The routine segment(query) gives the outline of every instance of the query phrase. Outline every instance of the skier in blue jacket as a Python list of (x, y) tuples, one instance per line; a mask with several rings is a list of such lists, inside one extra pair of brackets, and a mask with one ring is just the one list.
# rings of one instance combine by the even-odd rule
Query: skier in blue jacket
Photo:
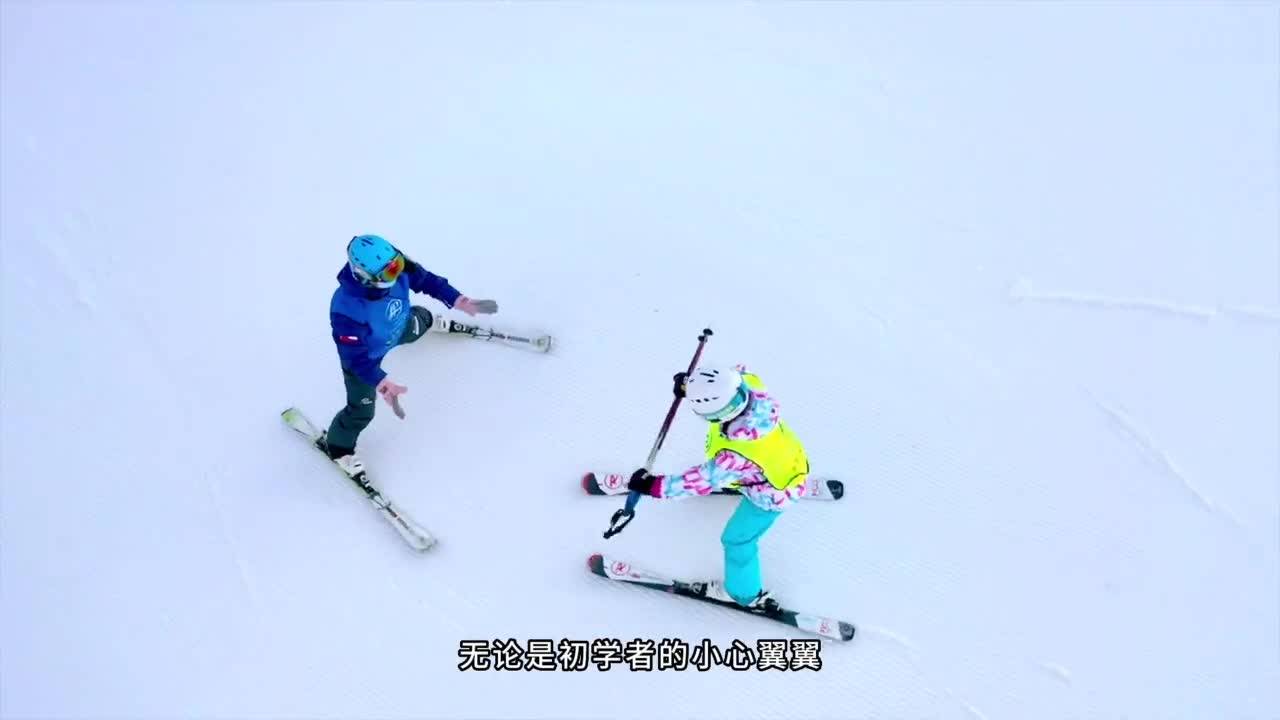
[(346, 405), (335, 416), (321, 441), (322, 449), (350, 475), (356, 475), (365, 469), (355, 450), (359, 434), (371, 423), (375, 413), (375, 395), (380, 395), (392, 406), (408, 388), (392, 381), (381, 367), (382, 358), (395, 346), (414, 342), (430, 331), (448, 333), (448, 322), (443, 315), (409, 303), (409, 291), (425, 294), (450, 307), (471, 315), (496, 313), (498, 304), (491, 300), (473, 300), (463, 295), (444, 278), (426, 270), (382, 237), (375, 235), (358, 235), (351, 240), (347, 249), (348, 261), (337, 275), (338, 287), (333, 294), (330, 307), (330, 323), (341, 365), (346, 389)]

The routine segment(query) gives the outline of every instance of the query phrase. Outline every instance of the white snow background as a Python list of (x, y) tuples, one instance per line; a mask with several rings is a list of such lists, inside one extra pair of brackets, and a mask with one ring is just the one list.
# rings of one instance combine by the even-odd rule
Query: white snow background
[[(1276, 3), (58, 3), (3, 3), (0, 541), (0, 714), (7, 718), (1280, 718), (1280, 266), (1278, 113), (1280, 10)], [(845, 499), (793, 508), (762, 541), (765, 581), (785, 603), (857, 623), (853, 643), (823, 646), (820, 672), (459, 672), (462, 639), (709, 639), (718, 645), (803, 636), (771, 622), (605, 581), (586, 572), (585, 557), (601, 550), (679, 577), (718, 577), (728, 498), (643, 503), (625, 534), (600, 538), (619, 500), (584, 497), (576, 482), (585, 469), (628, 471), (642, 463), (670, 400), (670, 376), (686, 364), (702, 327), (714, 328), (708, 359), (746, 363), (768, 382), (819, 471), (845, 480)], [(403, 422), (382, 406), (360, 449), (379, 485), (442, 540), (430, 554), (413, 555), (331, 467), (279, 422), (289, 404), (326, 424), (343, 399), (326, 310), (349, 237), (380, 232), (470, 295), (500, 301), (494, 325), (554, 332), (557, 350), (547, 357), (448, 337), (394, 350), (385, 367), (409, 389)], [(659, 458), (659, 470), (680, 470), (700, 459), (702, 425), (682, 410)]]

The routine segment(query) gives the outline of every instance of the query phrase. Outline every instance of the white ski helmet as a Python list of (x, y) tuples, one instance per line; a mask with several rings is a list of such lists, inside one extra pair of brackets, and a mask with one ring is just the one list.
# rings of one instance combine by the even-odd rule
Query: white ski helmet
[(685, 395), (695, 413), (711, 422), (724, 422), (734, 418), (744, 410), (749, 401), (749, 391), (740, 372), (730, 366), (718, 365), (708, 365), (699, 367), (686, 378)]

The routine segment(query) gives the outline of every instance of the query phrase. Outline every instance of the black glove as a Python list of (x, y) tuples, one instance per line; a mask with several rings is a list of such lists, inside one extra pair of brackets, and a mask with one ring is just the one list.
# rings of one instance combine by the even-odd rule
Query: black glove
[(633, 473), (628, 483), (628, 489), (637, 492), (644, 494), (652, 494), (655, 477), (643, 468), (639, 468)]
[(673, 393), (676, 398), (684, 398), (685, 396), (686, 373), (681, 372), (673, 375)]

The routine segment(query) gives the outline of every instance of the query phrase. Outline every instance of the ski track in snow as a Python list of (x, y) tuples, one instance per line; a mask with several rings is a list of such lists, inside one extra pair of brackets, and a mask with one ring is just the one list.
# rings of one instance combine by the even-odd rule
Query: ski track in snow
[[(882, 638), (906, 651), (909, 663), (923, 676), (929, 678), (935, 674), (924, 667), (922, 656), (916, 644), (906, 637), (889, 629), (877, 626), (868, 626), (859, 628), (860, 634)], [(978, 708), (957, 695), (950, 687), (944, 687), (942, 694), (930, 687), (924, 688), (930, 695), (937, 696), (944, 694), (959, 705), (970, 715), (978, 720), (988, 720), (986, 715)]]
[(1204, 509), (1223, 518), (1239, 529), (1244, 530), (1244, 524), (1224, 507), (1220, 506), (1197, 489), (1166, 452), (1162, 451), (1152, 439), (1124, 411), (1105, 402), (1090, 393), (1096, 406), (1107, 414), (1116, 428), (1138, 448), (1141, 454), (1156, 466), (1163, 474), (1177, 482)]
[(915, 644), (905, 637), (893, 631), (877, 626), (859, 627), (860, 634), (877, 636), (888, 640), (892, 643), (899, 646), (907, 651), (911, 658), (917, 662), (920, 658), (919, 651)]
[(1156, 299), (1115, 297), (1074, 292), (1046, 292), (1036, 290), (1028, 279), (1018, 279), (1009, 290), (1009, 297), (1015, 301), (1026, 301), (1046, 303), (1056, 303), (1112, 309), (1145, 311), (1209, 322), (1222, 317), (1234, 317), (1280, 325), (1280, 308), (1240, 305), (1210, 306), (1188, 304)]
[(85, 234), (91, 234), (88, 228), (89, 224), (81, 210), (63, 217), (62, 228), (52, 232), (42, 244), (53, 257), (54, 265), (70, 282), (74, 289), (73, 298), (85, 310), (93, 310), (95, 304), (93, 299), (97, 293), (89, 275), (81, 270), (73, 255), (68, 249), (63, 237), (73, 237)]
[(978, 720), (988, 720), (988, 718), (980, 709), (961, 698), (948, 687), (945, 691), (947, 695), (960, 705), (967, 713)]
[(269, 626), (264, 609), (265, 605), (242, 552), (233, 535), (229, 526), (223, 497), (218, 489), (215, 477), (211, 477), (212, 473), (207, 471), (199, 476), (209, 499), (209, 504), (216, 519), (219, 537), (228, 550), (231, 560), (236, 567), (240, 586), (245, 595), (252, 610), (252, 620), (258, 629), (260, 638), (265, 636), (265, 629)]
[[(911, 665), (923, 676), (927, 678), (933, 675), (924, 666), (923, 657), (917, 645), (907, 637), (886, 628), (875, 626), (859, 627), (859, 634), (864, 637), (876, 637), (886, 640), (904, 650)], [(1044, 661), (1031, 661), (1036, 667), (1068, 687), (1073, 685), (1071, 672), (1060, 664)], [(967, 713), (980, 720), (986, 720), (987, 716), (977, 707), (961, 698), (949, 687), (943, 689), (941, 693), (931, 687), (925, 687), (925, 691), (936, 697), (944, 693), (955, 702), (963, 707)]]
[(1235, 306), (1222, 306), (1223, 313), (1236, 315), (1250, 319), (1267, 321), (1276, 324), (1280, 325), (1280, 309), (1276, 308), (1269, 308), (1258, 306), (1252, 306), (1239, 305)]
[(1068, 669), (1056, 663), (1046, 662), (1037, 662), (1037, 666), (1065, 684), (1069, 686), (1072, 684), (1072, 680), (1071, 675)]
[(890, 328), (890, 323), (885, 317), (868, 306), (864, 304), (859, 304), (859, 309), (865, 314), (873, 319), (879, 324), (882, 331), (888, 331)]

